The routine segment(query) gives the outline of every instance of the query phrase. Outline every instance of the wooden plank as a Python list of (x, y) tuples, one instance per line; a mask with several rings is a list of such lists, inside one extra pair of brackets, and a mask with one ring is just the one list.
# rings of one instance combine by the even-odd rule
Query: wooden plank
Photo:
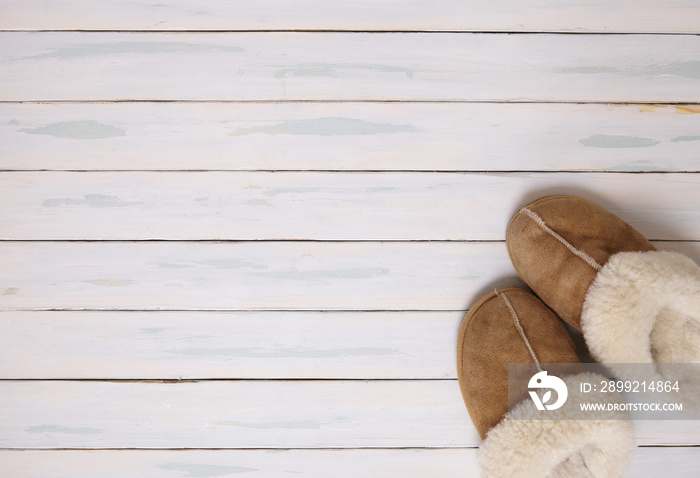
[(277, 30), (281, 29), (386, 30), (557, 31), (578, 32), (649, 32), (698, 33), (699, 6), (693, 0), (638, 1), (631, 5), (623, 0), (612, 0), (602, 3), (590, 0), (573, 3), (563, 0), (546, 1), (542, 0), (483, 2), (472, 0), (424, 0), (420, 2), (402, 2), (398, 0), (382, 0), (339, 3), (320, 0), (298, 0), (292, 3), (281, 0), (261, 0), (246, 3), (211, 0), (163, 0), (157, 3), (94, 0), (86, 4), (77, 0), (52, 1), (50, 6), (39, 0), (5, 0), (3, 4), (3, 14), (0, 18), (0, 29), (44, 30), (51, 29), (125, 30)]
[(387, 34), (251, 33), (208, 34), (142, 33), (30, 33), (0, 32), (0, 43), (6, 46), (0, 54), (0, 100), (12, 101), (75, 100), (448, 100), (479, 101), (700, 102), (698, 83), (700, 72), (700, 36), (606, 35)]
[(696, 151), (700, 135), (700, 107), (692, 105), (449, 103), (85, 103), (15, 104), (0, 104), (1, 169), (100, 170), (171, 170), (175, 169), (218, 170), (460, 170), (464, 171), (503, 170), (600, 170), (625, 172), (640, 171), (699, 171)]
[[(138, 476), (142, 478), (159, 478), (177, 476), (196, 476), (200, 477), (231, 476), (242, 473), (252, 477), (282, 476), (288, 472), (307, 478), (326, 478), (331, 468), (335, 478), (355, 478), (359, 476), (371, 476), (391, 478), (420, 478), (428, 476), (439, 476), (445, 478), (478, 478), (477, 448), (450, 448), (446, 449), (356, 449), (322, 450), (104, 450), (97, 451), (63, 450), (0, 450), (0, 467), (10, 476), (29, 478), (44, 478), (48, 476), (71, 478), (121, 478), (125, 476)], [(639, 447), (624, 476), (628, 478), (640, 477), (661, 478), (668, 476), (683, 478), (696, 477), (700, 471), (700, 447)]]
[(111, 240), (156, 239), (198, 240), (205, 239), (255, 240), (266, 239), (361, 240), (503, 240), (507, 223), (520, 206), (541, 196), (553, 194), (580, 194), (610, 209), (651, 239), (700, 240), (700, 175), (695, 173), (633, 175), (625, 173), (554, 174), (550, 173), (513, 174), (420, 173), (218, 172), (11, 172), (0, 174), (0, 202), (5, 209), (1, 239), (107, 239)]
[(431, 379), (456, 378), (455, 352), (457, 332), (464, 312), (262, 312), (230, 313), (193, 312), (7, 312), (0, 312), (0, 379), (54, 379), (69, 378), (92, 379), (197, 379), (202, 378), (331, 379)]
[[(519, 284), (503, 243), (421, 242), (376, 243), (370, 242), (254, 242), (236, 243), (140, 242), (111, 243), (53, 242), (0, 242), (3, 266), (0, 270), (0, 309), (67, 308), (124, 309), (219, 309), (242, 310), (267, 309), (360, 310), (466, 310), (473, 302), (496, 286)], [(658, 243), (659, 248), (685, 253), (700, 263), (700, 242)]]
[(366, 243), (260, 242), (238, 243), (179, 243), (175, 242), (137, 243), (0, 243), (0, 257), (4, 258), (0, 276), (1, 304), (3, 308), (27, 308), (218, 309), (410, 310), (415, 309), (464, 310), (473, 301), (475, 293), (488, 291), (492, 282), (514, 282), (514, 275), (503, 243)]
[[(0, 447), (7, 448), (289, 448), (466, 447), (477, 445), (480, 441), (467, 413), (456, 380), (423, 381), (217, 381), (169, 383), (115, 382), (66, 382), (16, 381), (0, 383), (0, 411), (4, 417), (0, 427)], [(684, 444), (700, 442), (700, 421), (684, 420), (644, 421), (644, 438), (637, 434), (639, 444)]]

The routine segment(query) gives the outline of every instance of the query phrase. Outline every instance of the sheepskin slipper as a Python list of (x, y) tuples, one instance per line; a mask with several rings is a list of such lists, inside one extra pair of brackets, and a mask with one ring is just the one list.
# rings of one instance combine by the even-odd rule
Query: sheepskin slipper
[(583, 333), (587, 345), (595, 359), (604, 363), (650, 363), (659, 362), (700, 363), (700, 267), (690, 258), (677, 253), (659, 251), (637, 231), (612, 213), (587, 200), (570, 196), (548, 196), (526, 205), (514, 217), (509, 225), (506, 238), (509, 254), (519, 276), (550, 307), (564, 320)]
[(554, 478), (609, 478), (620, 477), (631, 461), (635, 450), (635, 444), (632, 422), (620, 411), (614, 419), (588, 419), (585, 412), (580, 411), (580, 403), (620, 404), (620, 395), (607, 393), (580, 393), (579, 383), (597, 383), (601, 376), (586, 372), (580, 374), (562, 378), (569, 391), (567, 402), (561, 409), (549, 411), (551, 419), (538, 419), (538, 411), (532, 401), (524, 400), (514, 407), (509, 415), (490, 431), (479, 449), (479, 461), (482, 477), (523, 478), (541, 477)]
[[(603, 378), (583, 371), (572, 341), (563, 324), (549, 308), (531, 293), (519, 288), (500, 288), (482, 298), (469, 310), (460, 327), (457, 348), (457, 364), (459, 384), (470, 417), (483, 441), (479, 453), (479, 464), (483, 478), (512, 477), (572, 478), (577, 477), (613, 478), (619, 476), (629, 463), (635, 448), (632, 425), (627, 414), (619, 413), (605, 420), (587, 419), (577, 407), (577, 402), (620, 403), (622, 398), (613, 393), (580, 395), (578, 384), (583, 381), (598, 382)], [(509, 395), (508, 365), (517, 363), (528, 364), (522, 377), (515, 376), (515, 382), (528, 384), (538, 370), (546, 371), (551, 364), (560, 364), (557, 369), (567, 385), (569, 398), (560, 409), (547, 411), (549, 420), (542, 420), (526, 387), (513, 387)]]

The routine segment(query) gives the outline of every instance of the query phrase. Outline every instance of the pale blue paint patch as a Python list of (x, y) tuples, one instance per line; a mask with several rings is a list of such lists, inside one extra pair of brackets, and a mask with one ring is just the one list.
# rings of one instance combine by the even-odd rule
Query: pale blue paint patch
[(157, 334), (162, 332), (168, 330), (168, 328), (142, 328), (138, 330), (143, 334)]
[(8, 125), (18, 125), (20, 124), (18, 120), (14, 119), (12, 119), (8, 121)]
[(574, 67), (562, 69), (559, 71), (563, 73), (588, 74), (604, 74), (619, 73), (620, 71), (618, 68), (606, 66), (583, 66), (579, 67)]
[(665, 171), (674, 169), (670, 166), (662, 166), (655, 163), (649, 160), (637, 160), (617, 165), (608, 168), (612, 171), (629, 172), (656, 171)]
[(43, 425), (39, 426), (35, 426), (27, 428), (25, 432), (32, 433), (45, 433), (68, 434), (78, 435), (99, 434), (105, 430), (93, 428), (81, 428), (67, 427), (55, 425)]
[(327, 350), (312, 350), (308, 349), (292, 348), (273, 350), (269, 350), (258, 348), (232, 348), (215, 349), (209, 348), (190, 348), (173, 351), (175, 353), (194, 356), (217, 356), (238, 357), (261, 358), (327, 358), (346, 357), (369, 356), (403, 355), (398, 349), (363, 347)]
[(279, 195), (288, 194), (301, 194), (316, 193), (326, 191), (325, 189), (321, 188), (275, 188), (267, 191), (262, 194), (269, 197), (275, 197)]
[(246, 50), (236, 46), (187, 43), (183, 42), (116, 42), (110, 43), (79, 45), (69, 46), (54, 49), (50, 53), (20, 58), (24, 60), (45, 59), (50, 58), (64, 60), (111, 55), (132, 55), (139, 54), (148, 55), (190, 53), (198, 54), (219, 52), (224, 53), (240, 53)]
[(86, 280), (81, 282), (88, 283), (94, 285), (110, 287), (123, 287), (131, 285), (137, 284), (137, 282), (132, 280), (108, 279), (98, 279), (94, 280)]
[(676, 137), (670, 140), (670, 141), (675, 142), (683, 142), (700, 141), (700, 135), (698, 136), (682, 136)]
[(195, 203), (202, 204), (210, 202), (208, 197), (199, 197), (201, 198), (196, 198), (193, 200)]
[(21, 132), (34, 135), (43, 135), (66, 139), (90, 140), (95, 139), (103, 139), (126, 136), (126, 129), (93, 121), (72, 121), (64, 122), (52, 123), (41, 127), (22, 129)]
[(159, 465), (158, 468), (169, 471), (177, 471), (185, 474), (181, 475), (190, 478), (206, 478), (224, 476), (232, 474), (248, 473), (258, 471), (258, 469), (254, 468), (239, 466), (228, 466), (184, 463), (167, 463)]
[(321, 118), (284, 121), (276, 124), (239, 129), (229, 135), (238, 136), (254, 134), (281, 135), (305, 135), (328, 136), (365, 135), (392, 134), (406, 132), (414, 132), (418, 129), (411, 125), (399, 125), (366, 121), (361, 119), (334, 117), (325, 117)]
[(663, 74), (696, 79), (700, 79), (700, 61), (687, 61), (683, 62), (676, 62), (664, 65), (653, 66), (649, 67), (658, 74)]
[(51, 207), (84, 205), (97, 208), (114, 207), (126, 207), (138, 205), (142, 205), (142, 202), (131, 202), (123, 201), (118, 197), (99, 194), (89, 194), (82, 197), (82, 199), (70, 198), (65, 198), (47, 199), (42, 202), (43, 207)]
[(649, 77), (650, 76), (673, 76), (698, 79), (700, 76), (700, 61), (680, 61), (675, 62), (638, 66), (623, 67), (601, 66), (586, 66), (566, 68), (559, 71), (563, 73), (586, 74), (613, 74), (625, 76)]
[(652, 139), (628, 136), (597, 134), (580, 140), (579, 142), (585, 146), (589, 147), (604, 148), (636, 148), (656, 146), (661, 142)]
[(389, 269), (378, 267), (358, 267), (353, 268), (334, 270), (315, 270), (301, 271), (295, 268), (284, 271), (277, 271), (252, 274), (257, 276), (274, 277), (280, 279), (285, 279), (311, 281), (326, 281), (329, 279), (367, 279), (381, 276), (385, 276), (390, 273)]
[(462, 276), (459, 276), (457, 277), (458, 279), (471, 281), (479, 280), (484, 276), (480, 275), (466, 275)]
[[(352, 63), (345, 64), (341, 63), (334, 64), (318, 63), (309, 63), (307, 64), (302, 64), (292, 67), (286, 67), (278, 69), (274, 75), (277, 78), (285, 78), (289, 76), (318, 76), (322, 77), (335, 76), (338, 70), (349, 70), (372, 71), (388, 73), (402, 73), (412, 79), (416, 71), (412, 69), (388, 65), (376, 64)], [(272, 66), (275, 69), (280, 67)]]

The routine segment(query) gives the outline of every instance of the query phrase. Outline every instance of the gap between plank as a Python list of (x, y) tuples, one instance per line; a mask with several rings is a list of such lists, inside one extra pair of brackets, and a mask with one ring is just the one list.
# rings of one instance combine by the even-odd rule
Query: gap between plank
[(552, 104), (577, 105), (600, 105), (623, 106), (649, 105), (654, 106), (699, 106), (700, 102), (686, 101), (647, 101), (643, 100), (635, 101), (595, 100), (560, 100), (562, 101), (520, 99), (516, 100), (470, 100), (448, 99), (439, 100), (399, 99), (227, 99), (134, 99), (114, 98), (112, 99), (44, 99), (0, 100), (0, 105), (5, 104), (96, 104), (123, 103), (195, 103), (248, 104), (260, 104), (279, 103), (283, 104), (306, 103), (332, 104), (339, 103), (373, 104), (378, 103), (431, 104), (531, 104), (543, 105)]
[(195, 378), (159, 379), (147, 378), (91, 378), (0, 378), (0, 383), (5, 382), (87, 382), (110, 383), (148, 383), (171, 384), (210, 382), (418, 382), (457, 381), (457, 378), (344, 378), (215, 378)]
[(201, 29), (165, 29), (161, 30), (151, 29), (77, 29), (0, 29), (0, 33), (87, 33), (160, 34), (224, 34), (247, 33), (268, 34), (289, 33), (336, 34), (462, 34), (485, 35), (573, 35), (584, 36), (588, 35), (603, 36), (628, 36), (632, 35), (657, 36), (699, 36), (700, 32), (652, 32), (640, 31), (616, 32), (592, 30), (588, 31), (552, 30), (488, 30), (469, 29), (461, 30), (448, 29), (444, 30), (434, 29), (419, 30), (411, 29), (377, 29), (373, 30), (361, 29), (213, 29), (209, 30)]
[(630, 171), (621, 172), (616, 170), (586, 169), (566, 170), (428, 170), (404, 169), (156, 169), (33, 169), (0, 169), (0, 173), (54, 172), (59, 173), (134, 173), (138, 172), (151, 173), (209, 173), (213, 172), (230, 173), (330, 173), (364, 173), (371, 174), (388, 173), (445, 174), (482, 175), (523, 174), (589, 174), (593, 173), (626, 175), (659, 174), (690, 174), (700, 172), (700, 170), (676, 170), (670, 171), (664, 170)]
[[(271, 450), (288, 451), (335, 451), (358, 450), (417, 450), (466, 449), (478, 449), (478, 446), (440, 446), (430, 447), (426, 446), (422, 447), (397, 447), (364, 447), (342, 448), (337, 447), (317, 448), (299, 447), (301, 448), (232, 448), (198, 448), (24, 448), (0, 447), (0, 451), (39, 451), (43, 452), (82, 451), (192, 451), (267, 451)], [(672, 445), (638, 444), (636, 448), (696, 448), (700, 447), (698, 444), (684, 445)]]

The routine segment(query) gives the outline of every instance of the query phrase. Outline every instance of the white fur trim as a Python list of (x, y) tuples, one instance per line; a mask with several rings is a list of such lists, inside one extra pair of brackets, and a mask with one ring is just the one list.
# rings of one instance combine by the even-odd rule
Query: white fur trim
[(613, 255), (597, 275), (587, 292), (582, 311), (581, 325), (586, 342), (593, 356), (599, 361), (605, 363), (651, 363), (655, 362), (700, 363), (700, 267), (691, 259), (681, 254), (669, 252), (651, 251), (647, 252), (624, 252)]
[[(570, 393), (566, 404), (557, 410), (539, 412), (531, 400), (527, 398), (515, 406), (512, 411), (488, 433), (479, 450), (479, 462), (482, 478), (612, 478), (621, 476), (631, 460), (635, 447), (632, 422), (626, 419), (629, 415), (618, 412), (615, 416), (620, 419), (600, 420), (585, 419), (588, 413), (580, 410), (580, 403), (621, 403), (621, 397), (615, 393), (580, 393), (578, 383), (598, 383), (603, 377), (589, 373), (583, 373), (575, 376), (563, 378)], [(550, 420), (532, 419), (543, 415), (554, 418)]]

